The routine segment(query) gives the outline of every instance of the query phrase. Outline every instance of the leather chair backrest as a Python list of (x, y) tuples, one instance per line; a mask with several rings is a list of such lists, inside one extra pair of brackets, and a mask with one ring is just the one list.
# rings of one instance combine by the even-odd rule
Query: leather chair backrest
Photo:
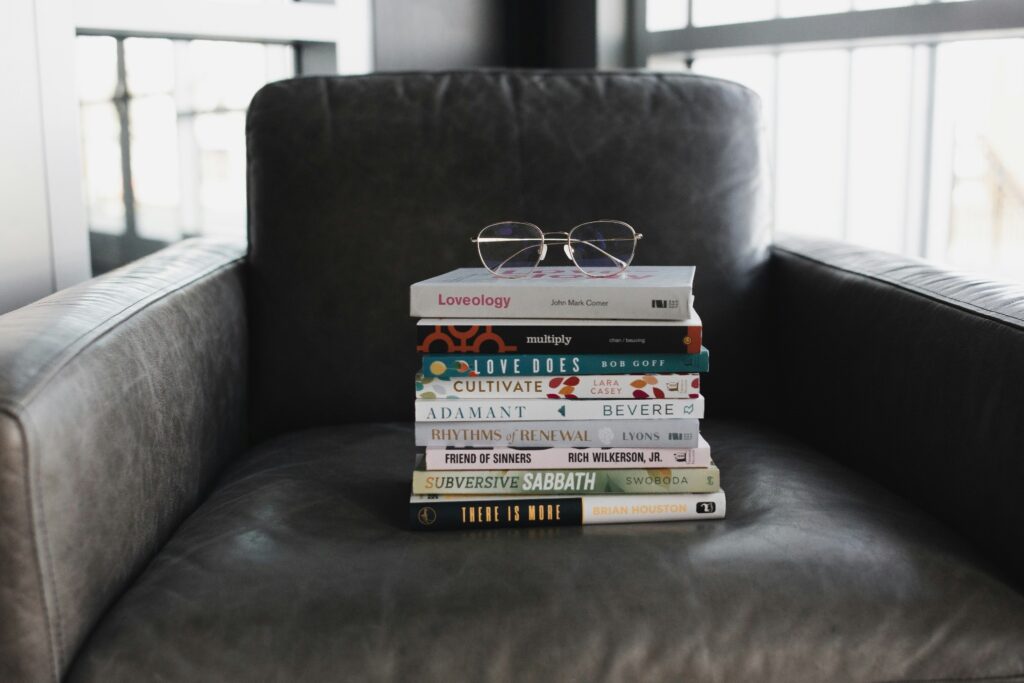
[[(712, 351), (712, 372), (704, 387), (715, 416), (742, 410), (742, 375), (758, 366), (753, 352), (763, 332), (759, 285), (768, 236), (762, 207), (758, 99), (750, 90), (731, 82), (680, 74), (567, 72), (472, 71), (294, 79), (269, 85), (256, 94), (248, 113), (249, 262), (252, 345), (253, 426), (257, 436), (328, 423), (411, 419), (416, 358), (408, 292), (410, 283), (462, 266), (480, 265), (470, 238), (485, 224), (512, 219), (534, 222), (546, 230), (565, 230), (588, 219), (624, 219), (644, 234), (634, 264), (697, 264), (696, 307), (704, 321), (706, 344)], [(563, 254), (550, 251), (546, 265), (560, 265)]]

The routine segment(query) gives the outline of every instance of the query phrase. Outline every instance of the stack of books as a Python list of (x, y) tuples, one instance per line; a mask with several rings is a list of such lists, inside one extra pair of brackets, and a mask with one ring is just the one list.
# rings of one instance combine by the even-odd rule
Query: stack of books
[(539, 268), (524, 278), (498, 278), (481, 268), (462, 268), (411, 286), (411, 309), (417, 325), (421, 369), (415, 380), (416, 454), (410, 510), (411, 525), (419, 529), (448, 529), (546, 526), (720, 518), (725, 516), (725, 498), (708, 444), (699, 434), (699, 420), (705, 415), (699, 373), (708, 371), (708, 352), (702, 345), (702, 324), (693, 307), (693, 267), (633, 267), (615, 278), (591, 278), (568, 268)]

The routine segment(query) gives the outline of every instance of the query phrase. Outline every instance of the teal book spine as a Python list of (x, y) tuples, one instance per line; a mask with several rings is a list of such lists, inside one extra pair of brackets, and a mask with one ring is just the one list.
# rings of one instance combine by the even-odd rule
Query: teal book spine
[(694, 354), (548, 355), (520, 355), (512, 354), (484, 355), (430, 354), (422, 356), (422, 372), (424, 376), (445, 379), (458, 377), (493, 376), (538, 376), (556, 374), (620, 374), (643, 373), (707, 372), (709, 368), (709, 351), (702, 346), (700, 353)]

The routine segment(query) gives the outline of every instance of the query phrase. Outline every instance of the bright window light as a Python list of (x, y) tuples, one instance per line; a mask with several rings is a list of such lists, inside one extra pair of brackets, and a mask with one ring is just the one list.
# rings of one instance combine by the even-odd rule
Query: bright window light
[(698, 26), (706, 26), (759, 21), (773, 18), (775, 14), (775, 0), (693, 0), (693, 25)]
[(890, 251), (902, 251), (904, 246), (904, 229), (908, 227), (908, 179), (910, 172), (908, 153), (911, 137), (911, 106), (912, 48), (908, 46), (860, 48), (852, 51), (850, 96), (845, 238), (863, 245)]
[(244, 240), (246, 220), (244, 113), (255, 91), (265, 83), (294, 75), (294, 48), (284, 45), (220, 41), (80, 36), (76, 42), (85, 188), (90, 229), (95, 234), (120, 235), (136, 244), (120, 250), (125, 261), (165, 244), (192, 235), (216, 235)]
[(851, 7), (851, 0), (779, 0), (779, 17), (791, 17), (838, 13), (849, 11)]
[(780, 55), (778, 69), (778, 115), (776, 144), (775, 223), (787, 230), (816, 236), (840, 238), (843, 234), (845, 174), (848, 52), (838, 51), (798, 52)]
[(646, 4), (646, 30), (653, 32), (679, 29), (687, 26), (688, 0), (648, 0)]
[(1019, 77), (1024, 67), (1024, 39), (1003, 40), (954, 42), (939, 46), (937, 51), (935, 116), (933, 148), (932, 183), (936, 191), (933, 197), (927, 255), (960, 268), (994, 273), (1024, 281), (1024, 137), (1020, 132), (1020, 122), (1024, 120), (1024, 94)]

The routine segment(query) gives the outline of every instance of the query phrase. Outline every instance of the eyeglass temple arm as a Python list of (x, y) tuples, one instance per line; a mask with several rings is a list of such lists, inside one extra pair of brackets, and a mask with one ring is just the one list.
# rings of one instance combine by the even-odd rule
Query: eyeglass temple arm
[[(480, 243), (526, 241), (536, 242), (538, 238), (529, 237), (517, 238), (489, 237), (471, 237), (471, 243)], [(643, 233), (637, 233), (634, 238), (608, 238), (603, 241), (634, 241), (639, 240), (643, 237)], [(564, 242), (557, 239), (551, 239), (547, 237), (552, 233), (547, 233), (539, 239), (543, 243), (548, 243), (559, 244)], [(569, 243), (568, 233), (556, 233), (567, 235), (564, 239), (565, 243)], [(585, 240), (577, 240), (575, 241), (585, 242)]]

